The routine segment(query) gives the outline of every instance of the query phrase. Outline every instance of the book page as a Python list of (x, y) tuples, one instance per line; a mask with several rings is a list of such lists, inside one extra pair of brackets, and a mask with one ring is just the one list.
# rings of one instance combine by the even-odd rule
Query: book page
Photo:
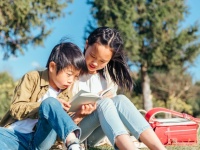
[(71, 109), (70, 107), (69, 112), (75, 112), (79, 110), (82, 105), (91, 104), (97, 103), (95, 102), (101, 98), (98, 94), (96, 94), (87, 92), (83, 90), (82, 90), (80, 91), (69, 101), (71, 105)]
[(81, 93), (80, 96), (89, 97), (101, 97), (97, 94), (93, 93)]
[(100, 97), (106, 97), (107, 93), (109, 96), (111, 94), (108, 94), (111, 90), (112, 88), (111, 87), (105, 90), (100, 93)]
[(80, 91), (69, 101), (71, 105), (71, 109), (70, 107), (69, 112), (75, 112), (79, 110), (82, 105), (89, 104), (93, 104), (97, 102), (99, 100), (105, 97), (109, 97), (110, 94), (113, 94), (108, 92), (111, 91), (112, 88), (109, 88), (105, 90), (100, 93), (100, 95), (95, 93), (91, 93), (83, 90)]

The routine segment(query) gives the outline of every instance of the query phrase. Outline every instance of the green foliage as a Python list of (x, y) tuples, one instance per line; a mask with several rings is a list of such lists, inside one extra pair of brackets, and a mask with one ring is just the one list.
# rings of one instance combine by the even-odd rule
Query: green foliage
[(196, 41), (199, 37), (197, 36), (198, 30), (198, 23), (192, 26), (185, 29), (179, 31), (179, 24), (183, 21), (184, 17), (188, 14), (188, 9), (183, 0), (175, 1), (168, 0), (164, 1), (159, 0), (155, 1), (137, 0), (132, 1), (130, 0), (110, 1), (102, 0), (96, 0), (87, 2), (92, 5), (92, 12), (93, 16), (97, 19), (98, 26), (108, 26), (113, 27), (119, 29), (124, 37), (125, 41), (125, 50), (127, 51), (129, 58), (134, 64), (139, 65), (144, 65), (148, 67), (148, 71), (151, 72), (159, 68), (165, 70), (169, 70), (175, 67), (184, 67), (185, 62), (189, 61), (192, 62), (200, 52), (200, 43)]
[(194, 86), (199, 89), (197, 90), (195, 95), (193, 97), (189, 98), (188, 99), (188, 104), (190, 104), (192, 106), (193, 110), (193, 116), (198, 117), (200, 117), (200, 110), (199, 112), (200, 108), (200, 89), (199, 91), (200, 86), (200, 82), (196, 82)]
[(156, 99), (154, 106), (159, 106), (164, 107), (181, 112), (185, 112), (193, 115), (193, 107), (195, 102), (196, 104), (196, 99), (199, 97), (198, 94), (200, 90), (200, 86), (194, 85), (192, 82), (192, 78), (188, 74), (180, 73), (176, 70), (166, 73), (155, 73), (151, 76), (151, 80), (152, 82), (151, 87), (154, 99)]
[(8, 73), (5, 72), (1, 73), (0, 74), (0, 105), (1, 103), (0, 108), (0, 120), (9, 108), (11, 101), (12, 95), (13, 97), (13, 93), (15, 86), (15, 81), (14, 83), (13, 79)]
[[(88, 0), (88, 3), (92, 5), (92, 9), (91, 11), (95, 19), (97, 19), (97, 26), (107, 26), (117, 28), (122, 34), (124, 38), (126, 52), (130, 61), (139, 68), (140, 81), (142, 89), (142, 94), (144, 99), (143, 102), (147, 104), (147, 101), (150, 105), (151, 92), (149, 89), (149, 84), (153, 83), (148, 78), (148, 76), (161, 71), (166, 73), (172, 70), (177, 70), (177, 76), (181, 75), (187, 69), (188, 65), (192, 63), (200, 53), (200, 42), (198, 32), (199, 31), (198, 24), (195, 24), (184, 29), (180, 29), (180, 23), (182, 23), (189, 13), (188, 8), (185, 4), (185, 0), (177, 0), (179, 1), (167, 0), (163, 1), (163, 0), (150, 1), (144, 0), (123, 0), (117, 1), (95, 0)], [(166, 102), (169, 99), (169, 95), (165, 95)], [(92, 28), (92, 22), (89, 22), (89, 27)], [(187, 100), (182, 98), (181, 98), (181, 100)], [(158, 86), (155, 83), (154, 86)]]
[(50, 23), (56, 19), (64, 15), (62, 11), (67, 5), (67, 3), (73, 1), (71, 0), (16, 0), (10, 0), (12, 1), (5, 0), (1, 0), (0, 3), (0, 45), (4, 51), (4, 59), (8, 59), (10, 55), (16, 55), (19, 50), (23, 55), (24, 50), (28, 44), (38, 45), (42, 45), (45, 38), (51, 33), (51, 29), (47, 29), (47, 23)]

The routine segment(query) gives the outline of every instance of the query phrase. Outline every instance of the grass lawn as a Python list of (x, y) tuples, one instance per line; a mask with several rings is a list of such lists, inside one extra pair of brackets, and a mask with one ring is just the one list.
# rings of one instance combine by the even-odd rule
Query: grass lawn
[[(198, 146), (166, 146), (167, 150), (200, 150), (200, 145), (196, 145)], [(100, 146), (102, 147), (91, 148), (88, 150), (114, 150), (112, 147), (108, 146)], [(144, 149), (140, 149), (143, 150), (149, 150), (146, 148), (142, 148)]]
[[(194, 145), (187, 145), (189, 146), (183, 145), (176, 145), (166, 146), (167, 150), (200, 150), (200, 142), (199, 140), (199, 143)], [(89, 150), (114, 150), (110, 145), (105, 145), (107, 144), (100, 146), (87, 149)], [(50, 150), (62, 150), (59, 148), (53, 148)], [(150, 150), (147, 148), (142, 148), (139, 150)], [(200, 139), (200, 135), (198, 136), (199, 138)]]
[[(187, 146), (179, 146), (181, 145), (177, 146), (166, 146), (167, 150), (200, 150), (200, 144), (196, 144), (198, 145), (195, 145), (191, 146), (193, 145)], [(90, 150), (115, 150), (111, 147), (106, 145), (102, 146), (93, 148), (88, 149)], [(140, 150), (150, 150), (147, 148), (143, 148)]]
[[(192, 145), (187, 145), (189, 146), (183, 145), (176, 145), (166, 146), (167, 150), (200, 150), (200, 129), (198, 132), (198, 140), (199, 140), (198, 144)], [(105, 145), (107, 144), (100, 146), (98, 147), (90, 148), (87, 150), (115, 150), (109, 145)], [(150, 150), (147, 148), (142, 148), (139, 150)], [(56, 149), (52, 148), (51, 150), (61, 150), (56, 148), (54, 148)]]
[[(200, 129), (198, 129), (198, 144), (192, 145), (187, 145), (189, 146), (184, 145), (180, 146), (182, 145), (176, 145), (166, 146), (167, 150), (200, 150)], [(111, 146), (107, 145), (102, 146), (93, 148), (89, 148), (88, 150), (114, 150)], [(142, 148), (139, 150), (150, 150), (147, 148)]]

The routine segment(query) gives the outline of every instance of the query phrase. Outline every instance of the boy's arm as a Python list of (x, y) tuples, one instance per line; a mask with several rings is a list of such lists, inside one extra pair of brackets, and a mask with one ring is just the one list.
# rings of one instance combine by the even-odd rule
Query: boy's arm
[(38, 109), (40, 105), (40, 103), (35, 101), (33, 102), (30, 100), (33, 93), (36, 87), (37, 80), (36, 76), (37, 78), (36, 74), (34, 75), (33, 75), (29, 73), (29, 74), (24, 75), (22, 79), (20, 81), (16, 87), (14, 92), (13, 101), (10, 108), (10, 112), (13, 117), (18, 120), (21, 120), (25, 118), (37, 118), (38, 114), (37, 116)]

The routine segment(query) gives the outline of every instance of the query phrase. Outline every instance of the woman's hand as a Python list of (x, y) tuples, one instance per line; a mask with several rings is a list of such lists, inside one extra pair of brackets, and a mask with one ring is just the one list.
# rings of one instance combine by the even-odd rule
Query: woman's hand
[(84, 117), (90, 114), (95, 110), (96, 110), (96, 106), (97, 108), (96, 103), (92, 103), (94, 104), (86, 104), (82, 105), (79, 111), (77, 112), (76, 113), (77, 116), (80, 117)]
[(108, 92), (101, 97), (106, 98), (110, 98), (114, 97), (114, 94), (112, 92)]
[(113, 88), (108, 88), (108, 89), (101, 91), (97, 94), (102, 95), (103, 98), (110, 98), (114, 97), (115, 93), (112, 92), (114, 92)]
[(90, 104), (82, 105), (79, 111), (78, 111), (74, 114), (73, 118), (72, 118), (75, 123), (77, 124), (86, 116), (90, 114), (94, 111), (96, 110), (97, 106), (97, 105), (95, 102), (94, 104)]
[(67, 112), (70, 108), (71, 107), (70, 103), (65, 101), (66, 100), (61, 99), (57, 99), (62, 105), (63, 109)]

